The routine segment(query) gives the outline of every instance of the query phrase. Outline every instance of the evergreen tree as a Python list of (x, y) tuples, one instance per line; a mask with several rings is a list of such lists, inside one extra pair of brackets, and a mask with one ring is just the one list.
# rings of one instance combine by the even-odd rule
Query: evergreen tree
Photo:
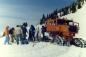
[(40, 24), (43, 24), (46, 20), (46, 18), (44, 14), (43, 15), (41, 21), (40, 19)]
[(57, 16), (57, 10), (58, 9), (54, 10), (53, 15), (54, 20)]
[(82, 5), (84, 4), (84, 0), (78, 0), (76, 1)]
[[(61, 16), (62, 8), (58, 10), (57, 13), (58, 17), (61, 17), (62, 15)], [(58, 14), (59, 14), (59, 15), (58, 16)]]
[(82, 7), (80, 2), (78, 2), (78, 9), (80, 9)]
[(54, 10), (54, 15), (57, 15), (57, 10), (58, 9)]
[(50, 15), (51, 20), (52, 19), (54, 19), (54, 14), (52, 12)]
[(48, 17), (51, 18), (51, 15), (49, 13)]
[(68, 13), (68, 8), (70, 7), (66, 6), (65, 5), (64, 9), (63, 13), (64, 11), (64, 15), (67, 15)]
[[(65, 15), (64, 14), (64, 8), (61, 8), (59, 11), (61, 12), (61, 16)], [(63, 15), (62, 13), (63, 11)]]
[(68, 6), (68, 14), (72, 13), (71, 12), (71, 9), (70, 11), (71, 7), (72, 6)]
[(72, 13), (75, 13), (76, 11), (76, 4), (77, 3), (73, 2), (71, 7)]
[(46, 19), (50, 18), (49, 17), (48, 13)]

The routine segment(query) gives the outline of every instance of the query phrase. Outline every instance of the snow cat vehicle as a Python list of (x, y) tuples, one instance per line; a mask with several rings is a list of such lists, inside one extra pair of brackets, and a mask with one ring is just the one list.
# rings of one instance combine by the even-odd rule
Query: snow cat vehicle
[[(74, 20), (70, 20), (63, 18), (64, 19), (59, 18), (53, 19), (49, 18), (51, 19), (47, 19), (45, 22), (46, 31), (48, 32), (52, 39), (52, 42), (55, 42), (60, 45), (67, 45), (74, 44), (74, 43), (78, 45), (78, 44), (73, 41), (74, 39), (75, 34), (77, 34), (79, 29), (79, 23), (72, 21)], [(82, 45), (82, 43), (79, 44)], [(77, 41), (78, 41), (78, 40), (77, 39)], [(80, 45), (80, 47), (81, 47), (81, 46)]]

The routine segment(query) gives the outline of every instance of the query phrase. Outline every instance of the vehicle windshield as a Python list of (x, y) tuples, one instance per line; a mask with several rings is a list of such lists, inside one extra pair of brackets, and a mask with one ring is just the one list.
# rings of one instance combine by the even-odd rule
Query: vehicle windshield
[(60, 20), (57, 20), (57, 24), (63, 25), (65, 22), (66, 21), (62, 19), (58, 19)]

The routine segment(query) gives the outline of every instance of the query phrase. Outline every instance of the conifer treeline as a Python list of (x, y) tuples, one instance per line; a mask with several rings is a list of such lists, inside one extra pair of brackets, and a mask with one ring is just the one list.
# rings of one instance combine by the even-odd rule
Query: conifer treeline
[(79, 9), (80, 9), (86, 0), (76, 0), (78, 1), (74, 1), (71, 5), (67, 6), (64, 7), (58, 10), (56, 9), (51, 13), (46, 15), (48, 16), (46, 16), (43, 14), (42, 18), (40, 20), (40, 24), (43, 24), (46, 20), (50, 18), (53, 19), (58, 18), (65, 15), (72, 13), (74, 13)]

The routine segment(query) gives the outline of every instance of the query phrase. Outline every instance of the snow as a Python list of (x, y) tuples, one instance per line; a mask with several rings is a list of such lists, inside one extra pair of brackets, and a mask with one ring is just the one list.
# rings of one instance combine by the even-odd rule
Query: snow
[(85, 54), (86, 56), (86, 48), (82, 48), (73, 46), (68, 47), (66, 46), (59, 46), (59, 45), (48, 42), (38, 42), (34, 43), (30, 42), (29, 44), (25, 45), (20, 45), (22, 44), (18, 45), (14, 44), (10, 45), (3, 45), (3, 41), (5, 40), (2, 40), (6, 37), (2, 38), (0, 38), (0, 57), (86, 57)]
[(66, 46), (59, 46), (55, 44), (47, 43), (49, 42), (45, 42), (31, 43), (31, 42), (27, 45), (15, 45), (17, 44), (9, 45), (0, 45), (0, 57), (85, 57), (86, 53), (86, 49), (85, 48), (81, 48), (73, 46), (68, 47)]

